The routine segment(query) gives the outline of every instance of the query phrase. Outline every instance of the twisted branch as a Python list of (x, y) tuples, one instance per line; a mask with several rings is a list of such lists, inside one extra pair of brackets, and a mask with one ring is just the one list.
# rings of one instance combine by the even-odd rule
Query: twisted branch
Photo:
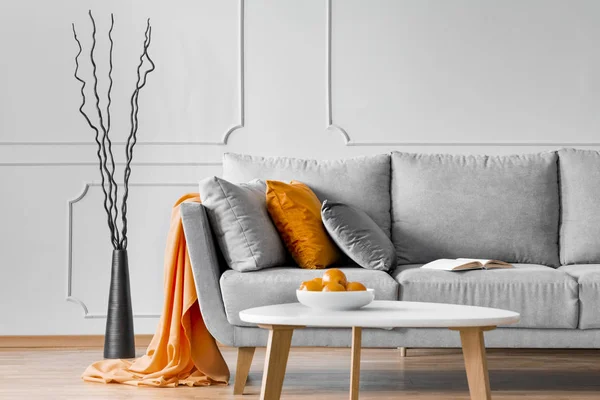
[(97, 89), (98, 84), (97, 71), (97, 66), (94, 57), (94, 53), (96, 45), (96, 25), (91, 10), (89, 10), (89, 16), (91, 20), (93, 29), (92, 36), (92, 45), (90, 53), (90, 59), (92, 66), (92, 75), (94, 80), (93, 91), (96, 100), (95, 104), (101, 130), (102, 134), (101, 143), (102, 141), (101, 149), (103, 157), (102, 160), (102, 166), (107, 177), (109, 197), (104, 201), (108, 201), (108, 207), (110, 211), (109, 220), (110, 218), (109, 226), (112, 226), (111, 233), (111, 240), (118, 249), (119, 241), (117, 240), (118, 228), (114, 222), (113, 211), (116, 207), (117, 198), (113, 198), (114, 188), (116, 185), (114, 178), (114, 172), (111, 174), (107, 166), (107, 162), (110, 157), (114, 165), (114, 159), (112, 153), (107, 155), (107, 130), (104, 124), (103, 116), (100, 107), (100, 100)]
[[(106, 110), (107, 119), (106, 140), (108, 144), (108, 153), (110, 157), (111, 166), (110, 175), (113, 179), (112, 179), (114, 190), (114, 207), (110, 210), (114, 212), (113, 217), (113, 225), (117, 228), (118, 210), (118, 206), (117, 202), (118, 196), (118, 186), (114, 180), (115, 170), (115, 164), (112, 149), (112, 143), (109, 135), (111, 127), (111, 118), (110, 109), (112, 102), (112, 93), (113, 81), (112, 77), (113, 65), (113, 51), (114, 43), (112, 37), (112, 32), (114, 28), (114, 16), (111, 12), (111, 25), (108, 34), (110, 44), (109, 57), (109, 70), (108, 74), (109, 84), (107, 96), (108, 101), (107, 104), (107, 112)], [(119, 229), (115, 229), (115, 239), (118, 244), (120, 241)]]
[[(127, 248), (127, 202), (129, 191), (129, 178), (131, 174), (131, 164), (133, 157), (133, 150), (137, 141), (138, 119), (139, 105), (138, 107), (139, 92), (146, 84), (148, 74), (155, 70), (155, 65), (148, 53), (148, 49), (151, 43), (151, 30), (150, 19), (148, 19), (142, 55), (140, 57), (140, 61), (137, 68), (137, 80), (136, 87), (130, 99), (131, 111), (130, 117), (131, 129), (126, 146), (126, 163), (124, 171), (124, 192), (122, 206), (122, 231), (121, 246)], [(145, 71), (142, 76), (141, 69), (144, 63), (144, 57), (150, 62), (151, 67)]]
[[(96, 24), (90, 9), (89, 14), (93, 26), (92, 43), (90, 54), (90, 60), (92, 65), (93, 89), (96, 110), (99, 122), (99, 128), (94, 124), (84, 110), (87, 101), (85, 93), (86, 83), (78, 74), (79, 70), (79, 57), (82, 52), (82, 47), (76, 32), (75, 25), (72, 23), (73, 35), (79, 49), (75, 59), (75, 78), (82, 84), (81, 89), (82, 102), (79, 111), (95, 133), (95, 141), (97, 145), (97, 155), (99, 162), (99, 168), (101, 176), (101, 184), (104, 196), (103, 206), (107, 216), (107, 220), (111, 235), (111, 242), (114, 249), (127, 249), (127, 203), (129, 191), (129, 178), (131, 174), (131, 164), (133, 157), (133, 150), (137, 140), (139, 105), (138, 107), (139, 92), (146, 85), (147, 75), (155, 70), (155, 65), (148, 53), (148, 49), (151, 43), (151, 26), (148, 18), (143, 50), (137, 70), (137, 82), (130, 101), (131, 105), (131, 114), (130, 118), (131, 128), (125, 148), (126, 158), (126, 164), (124, 172), (124, 192), (122, 200), (122, 231), (120, 236), (117, 223), (119, 214), (118, 199), (118, 186), (115, 180), (115, 164), (110, 137), (111, 123), (110, 109), (112, 102), (112, 93), (113, 81), (112, 77), (113, 65), (113, 45), (112, 33), (114, 26), (114, 17), (111, 13), (111, 24), (108, 36), (110, 42), (108, 78), (109, 82), (106, 111), (106, 127), (104, 123), (104, 117), (100, 107), (100, 99), (97, 88), (98, 84), (97, 67), (94, 57), (94, 53), (96, 45)], [(146, 58), (151, 66), (142, 75), (141, 71)]]
[(101, 184), (104, 197), (103, 205), (107, 216), (109, 228), (111, 235), (111, 240), (113, 247), (115, 250), (118, 246), (114, 239), (114, 233), (115, 229), (112, 218), (112, 214), (108, 207), (108, 194), (105, 187), (105, 178), (104, 171), (102, 167), (103, 163), (102, 155), (101, 151), (102, 145), (99, 139), (100, 134), (99, 130), (91, 121), (89, 117), (83, 109), (86, 103), (86, 99), (85, 92), (86, 82), (78, 76), (79, 66), (79, 57), (82, 52), (82, 48), (81, 43), (78, 39), (74, 23), (72, 25), (73, 35), (75, 40), (77, 43), (79, 50), (75, 58), (75, 66), (74, 78), (82, 84), (80, 92), (82, 97), (82, 102), (79, 108), (79, 112), (85, 119), (88, 124), (95, 132), (95, 141), (97, 145), (97, 156), (99, 160), (99, 169), (101, 176)]

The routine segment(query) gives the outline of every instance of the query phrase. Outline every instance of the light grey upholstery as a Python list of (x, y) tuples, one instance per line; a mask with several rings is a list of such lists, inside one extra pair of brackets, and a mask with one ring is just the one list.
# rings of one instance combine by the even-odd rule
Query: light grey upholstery
[(526, 155), (504, 156), (469, 156), (433, 154), (416, 154), (393, 152), (392, 157), (392, 237), (401, 264), (423, 263), (442, 258), (488, 258), (512, 262), (558, 266), (559, 191), (557, 169), (557, 155), (553, 152)]
[(207, 328), (216, 340), (226, 345), (234, 346), (234, 328), (227, 321), (219, 284), (219, 278), (221, 273), (218, 253), (214, 243), (211, 229), (205, 208), (200, 203), (182, 203), (180, 207), (181, 216), (191, 264), (201, 312)]
[(422, 265), (400, 265), (392, 274), (401, 285), (400, 300), (473, 305), (506, 309), (521, 313), (521, 322), (511, 326), (527, 328), (577, 328), (578, 320), (578, 286), (576, 281), (565, 272), (541, 265), (515, 264), (515, 269), (478, 270), (455, 272), (424, 269), (418, 268)]
[(267, 210), (266, 203), (266, 182), (257, 179), (246, 183), (234, 184), (218, 177), (210, 177), (200, 181), (199, 187), (202, 203), (206, 210), (221, 251), (229, 267), (238, 271), (251, 271), (285, 264), (287, 253)]
[[(498, 258), (513, 262), (519, 261), (538, 265), (517, 264), (514, 270), (451, 272), (418, 270), (414, 264), (399, 266), (391, 276), (382, 271), (349, 268), (345, 270), (351, 280), (359, 280), (378, 290), (377, 298), (457, 303), (511, 309), (521, 313), (521, 322), (515, 327), (502, 328), (485, 333), (486, 347), (554, 348), (600, 348), (600, 259), (600, 210), (596, 210), (600, 191), (600, 153), (569, 150), (560, 150), (560, 165), (562, 197), (561, 261), (569, 263), (598, 260), (598, 264), (565, 266), (555, 269), (543, 265), (558, 266), (559, 189), (556, 153), (507, 157), (420, 155), (395, 154), (392, 167), (388, 156), (324, 162), (225, 155), (225, 177), (237, 182), (260, 178), (305, 181), (323, 199), (344, 202), (364, 211), (389, 234), (391, 224), (389, 191), (392, 191), (394, 225), (392, 239), (404, 265), (416, 259), (471, 257)], [(234, 346), (266, 346), (267, 331), (250, 326), (240, 326), (239, 310), (272, 303), (295, 301), (295, 290), (301, 282), (318, 276), (323, 272), (290, 268), (275, 268), (246, 273), (228, 270), (221, 276), (224, 264), (214, 243), (206, 213), (200, 204), (182, 204), (182, 217), (202, 313), (209, 331), (219, 342)], [(362, 344), (366, 347), (460, 347), (459, 334), (448, 329), (364, 329)], [(350, 346), (350, 329), (315, 329), (311, 327), (295, 331), (292, 343), (296, 346)], [(390, 167), (394, 185), (390, 189)]]
[(562, 210), (560, 236), (561, 260), (562, 264), (600, 263), (600, 152), (589, 150), (562, 149), (558, 152), (559, 156)]
[[(500, 328), (484, 333), (486, 348), (600, 348), (600, 329), (587, 330), (567, 329), (539, 329), (525, 328), (519, 329)], [(459, 333), (448, 329), (431, 328), (387, 329), (363, 329), (362, 342), (363, 347), (390, 348), (403, 347), (428, 348), (461, 347)], [(292, 345), (296, 346), (351, 347), (351, 329), (331, 329), (305, 328), (295, 330), (293, 334)], [(251, 327), (239, 327), (234, 327), (236, 343), (237, 347), (257, 347), (266, 345), (268, 332), (263, 329)]]
[[(296, 291), (299, 287), (301, 282), (322, 276), (323, 270), (302, 269), (295, 267), (278, 267), (247, 273), (242, 273), (231, 270), (226, 271), (219, 280), (228, 321), (232, 324), (240, 326), (250, 326), (254, 325), (240, 321), (239, 312), (248, 308), (276, 304), (297, 302)], [(352, 268), (340, 268), (346, 275), (349, 281), (359, 281), (369, 288), (375, 289), (375, 296), (377, 300), (397, 300), (398, 292), (398, 283), (387, 273), (382, 271), (366, 270), (362, 268), (356, 267)]]
[(256, 178), (265, 179), (287, 181), (295, 180), (304, 183), (310, 187), (321, 201), (328, 200), (342, 202), (364, 211), (376, 222), (389, 237), (391, 224), (390, 213), (390, 158), (389, 154), (354, 158), (342, 160), (320, 161), (280, 157), (268, 158), (226, 153), (223, 160), (223, 178), (232, 182), (245, 182)]
[(578, 264), (559, 267), (559, 270), (566, 272), (577, 280), (579, 287), (579, 299), (580, 303), (579, 324), (579, 329), (593, 329), (600, 328), (600, 264)]

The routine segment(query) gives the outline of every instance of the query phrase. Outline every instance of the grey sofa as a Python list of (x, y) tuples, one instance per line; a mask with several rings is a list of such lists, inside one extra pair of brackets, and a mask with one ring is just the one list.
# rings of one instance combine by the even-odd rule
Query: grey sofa
[[(266, 158), (228, 154), (224, 156), (224, 178), (233, 182), (245, 182), (255, 178), (302, 181), (309, 185), (321, 200), (329, 199), (348, 203), (365, 211), (393, 240), (399, 261), (396, 269), (389, 272), (369, 270), (350, 265), (341, 268), (352, 281), (360, 281), (375, 289), (377, 299), (441, 302), (495, 307), (517, 311), (523, 316), (518, 324), (486, 333), (487, 347), (558, 348), (600, 348), (600, 153), (593, 151), (563, 149), (555, 152), (509, 156), (467, 156), (394, 153), (334, 161), (319, 161), (282, 158)], [(220, 343), (237, 347), (257, 347), (267, 345), (267, 332), (239, 320), (239, 311), (250, 307), (295, 301), (295, 290), (301, 282), (321, 275), (322, 271), (300, 269), (292, 265), (242, 273), (227, 269), (215, 244), (205, 209), (201, 204), (182, 204), (182, 218), (201, 308), (207, 328)], [(363, 333), (363, 347), (460, 347), (460, 337), (447, 329), (366, 329)], [(453, 272), (422, 270), (419, 266), (434, 259), (459, 257), (492, 258), (513, 262), (516, 268), (511, 270)], [(345, 329), (306, 329), (295, 331), (292, 345), (350, 347), (350, 331)]]

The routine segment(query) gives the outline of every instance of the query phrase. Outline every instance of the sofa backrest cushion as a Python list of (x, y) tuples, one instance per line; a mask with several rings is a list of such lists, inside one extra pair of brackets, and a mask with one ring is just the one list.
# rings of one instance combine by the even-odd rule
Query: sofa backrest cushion
[(289, 181), (294, 180), (305, 183), (313, 190), (321, 202), (327, 200), (346, 203), (367, 213), (389, 237), (391, 227), (390, 204), (390, 154), (382, 155), (368, 156), (339, 160), (325, 160), (321, 161), (280, 157), (271, 158), (227, 153), (224, 155), (223, 172), (223, 178), (232, 182), (244, 182), (254, 179)]
[(588, 150), (562, 149), (558, 152), (559, 156), (561, 196), (562, 207), (560, 237), (560, 256), (562, 264), (591, 263), (600, 263), (600, 152)]
[(493, 156), (418, 154), (394, 152), (392, 156), (392, 240), (395, 246), (400, 264), (424, 263), (441, 258), (490, 258), (511, 262), (541, 264), (551, 266), (559, 266), (558, 232), (559, 226), (559, 198), (557, 156), (555, 152), (525, 155)]

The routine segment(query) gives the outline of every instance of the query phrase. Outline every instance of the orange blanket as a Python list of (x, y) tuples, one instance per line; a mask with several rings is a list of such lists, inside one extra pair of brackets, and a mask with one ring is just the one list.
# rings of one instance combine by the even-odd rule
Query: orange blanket
[(87, 368), (82, 377), (85, 381), (109, 383), (113, 382), (131, 385), (141, 385), (163, 387), (173, 387), (183, 384), (190, 386), (202, 386), (216, 384), (227, 384), (229, 379), (229, 370), (213, 338), (205, 326), (199, 307), (181, 219), (179, 205), (183, 202), (201, 202), (198, 193), (192, 193), (184, 196), (178, 200), (173, 209), (166, 249), (164, 273), (164, 304), (159, 326), (144, 356), (134, 360), (103, 360), (94, 363)]

